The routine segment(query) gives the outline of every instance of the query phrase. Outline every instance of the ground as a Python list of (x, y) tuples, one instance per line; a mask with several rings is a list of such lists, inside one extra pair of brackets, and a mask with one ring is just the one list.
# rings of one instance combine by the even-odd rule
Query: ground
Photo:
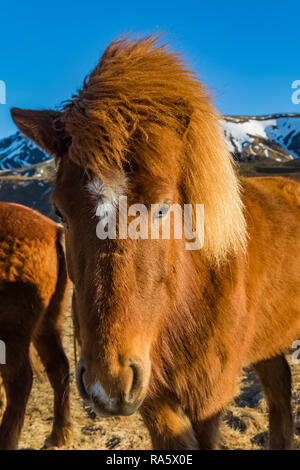
[[(65, 449), (114, 449), (118, 450), (151, 449), (151, 445), (148, 433), (139, 414), (138, 413), (131, 417), (102, 419), (97, 417), (89, 408), (85, 407), (77, 392), (74, 377), (74, 363), (73, 332), (69, 302), (66, 310), (64, 334), (64, 346), (70, 362), (71, 370), (71, 411), (74, 430), (74, 442)], [(239, 380), (236, 397), (225, 409), (221, 426), (221, 449), (261, 449), (266, 447), (267, 439), (268, 417), (266, 404), (259, 383), (252, 369), (246, 369)], [(19, 445), (20, 449), (42, 449), (46, 436), (50, 433), (53, 417), (53, 397), (52, 390), (43, 372), (38, 365), (35, 374), (35, 379), (27, 408), (25, 421)], [(292, 364), (291, 353), (287, 355), (291, 366), (293, 377), (293, 403), (295, 418), (295, 440), (294, 447), (300, 450), (300, 365)]]

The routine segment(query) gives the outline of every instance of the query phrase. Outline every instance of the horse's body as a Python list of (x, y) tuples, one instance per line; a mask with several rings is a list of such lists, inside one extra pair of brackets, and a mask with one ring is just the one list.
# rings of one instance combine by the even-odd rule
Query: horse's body
[[(139, 41), (115, 41), (105, 52), (99, 64), (86, 80), (82, 89), (60, 112), (12, 110), (12, 115), (20, 130), (57, 158), (58, 170), (53, 199), (66, 224), (66, 243), (69, 274), (74, 284), (74, 313), (82, 348), (82, 358), (78, 366), (78, 387), (82, 396), (91, 403), (100, 415), (130, 414), (139, 408), (150, 433), (155, 448), (166, 449), (215, 448), (217, 440), (218, 420), (221, 410), (233, 396), (238, 375), (243, 367), (253, 364), (261, 379), (270, 407), (270, 444), (273, 449), (290, 447), (293, 430), (291, 411), (291, 394), (290, 371), (283, 354), (300, 332), (300, 187), (298, 183), (280, 178), (238, 179), (219, 127), (217, 116), (200, 84), (182, 66), (177, 56), (162, 48), (158, 48), (152, 38)], [(186, 250), (185, 241), (171, 235), (170, 240), (140, 239), (99, 239), (96, 232), (97, 216), (107, 221), (119, 195), (126, 195), (130, 203), (159, 204), (162, 211), (147, 219), (148, 224), (164, 226), (169, 218), (169, 201), (178, 205), (204, 203), (205, 219), (205, 240), (202, 250)]]
[(6, 346), (6, 363), (0, 366), (0, 371), (6, 393), (7, 403), (0, 428), (0, 449), (13, 449), (17, 447), (20, 434), (23, 424), (26, 404), (30, 393), (32, 382), (32, 372), (29, 356), (30, 343), (33, 342), (44, 365), (55, 394), (54, 405), (54, 420), (52, 433), (45, 445), (50, 446), (63, 445), (71, 435), (69, 411), (69, 370), (68, 361), (63, 350), (61, 340), (61, 326), (66, 288), (68, 283), (62, 242), (63, 232), (60, 226), (33, 210), (20, 205), (0, 202), (0, 338)]

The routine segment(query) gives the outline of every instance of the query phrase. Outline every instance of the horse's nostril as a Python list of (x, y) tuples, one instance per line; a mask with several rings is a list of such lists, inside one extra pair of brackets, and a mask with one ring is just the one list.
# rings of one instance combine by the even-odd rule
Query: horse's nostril
[(143, 370), (140, 364), (132, 360), (129, 366), (132, 370), (132, 383), (130, 391), (128, 397), (128, 401), (130, 402), (134, 401), (139, 394), (141, 390), (143, 383)]

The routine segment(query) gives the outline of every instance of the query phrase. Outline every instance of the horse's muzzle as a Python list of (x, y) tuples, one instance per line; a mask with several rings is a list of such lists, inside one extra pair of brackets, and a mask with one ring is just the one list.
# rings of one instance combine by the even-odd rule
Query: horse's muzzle
[(138, 361), (128, 360), (125, 367), (130, 369), (125, 371), (127, 379), (120, 381), (120, 384), (108, 394), (102, 384), (98, 381), (88, 385), (86, 382), (87, 371), (83, 359), (80, 359), (76, 368), (76, 381), (78, 390), (81, 397), (92, 406), (97, 414), (102, 417), (119, 416), (128, 416), (137, 411), (143, 400), (144, 380), (144, 373), (143, 368)]

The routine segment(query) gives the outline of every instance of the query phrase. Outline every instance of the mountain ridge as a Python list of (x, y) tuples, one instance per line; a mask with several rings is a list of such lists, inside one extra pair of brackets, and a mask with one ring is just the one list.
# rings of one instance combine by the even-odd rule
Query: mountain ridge
[[(300, 157), (300, 113), (276, 113), (274, 114), (253, 116), (241, 115), (225, 115), (220, 118), (221, 127), (224, 133), (227, 143), (229, 149), (237, 161), (248, 161), (259, 160), (266, 157), (280, 161), (286, 161)], [(18, 131), (16, 133), (0, 140), (0, 175), (3, 170), (13, 171), (20, 168), (28, 167), (52, 158)]]
[[(288, 177), (293, 172), (300, 172), (300, 114), (294, 113), (278, 113), (269, 115), (253, 116), (222, 116), (220, 122), (230, 151), (238, 164), (237, 168), (240, 174), (246, 176), (254, 176), (275, 173), (285, 173)], [(0, 141), (0, 200), (4, 201), (21, 203), (30, 206), (55, 219), (52, 211), (50, 197), (55, 171), (55, 165), (54, 158), (48, 155), (20, 133), (20, 131)]]
[(300, 156), (300, 114), (296, 113), (278, 113), (274, 114), (255, 116), (225, 116), (221, 119), (221, 123), (228, 147), (236, 160), (241, 161), (248, 161), (265, 158), (269, 158), (284, 162)]

